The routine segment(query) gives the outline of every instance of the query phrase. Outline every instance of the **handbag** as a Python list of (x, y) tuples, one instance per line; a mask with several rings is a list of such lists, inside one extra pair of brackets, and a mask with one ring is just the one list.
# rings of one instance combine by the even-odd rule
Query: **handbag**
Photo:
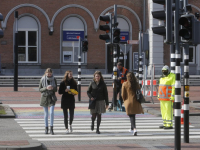
[(52, 99), (55, 103), (57, 100), (57, 98), (55, 94), (52, 95)]
[(94, 100), (89, 99), (89, 105), (88, 109), (95, 109), (96, 102), (96, 98), (94, 98)]
[(136, 90), (136, 100), (140, 103), (144, 103), (145, 101), (144, 97), (140, 89)]

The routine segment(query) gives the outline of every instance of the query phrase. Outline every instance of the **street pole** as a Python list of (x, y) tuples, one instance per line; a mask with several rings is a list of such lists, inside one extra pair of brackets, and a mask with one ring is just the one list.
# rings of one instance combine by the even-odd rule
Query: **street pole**
[(180, 47), (179, 42), (180, 44), (179, 33), (179, 28), (180, 30), (179, 23), (179, 4), (180, 0), (176, 0), (175, 11), (175, 20), (174, 24), (175, 28), (175, 44), (176, 51), (175, 49), (176, 58), (176, 62), (175, 73), (176, 77), (175, 86), (175, 101), (174, 103), (175, 109), (174, 108), (175, 113), (175, 144), (174, 149), (176, 150), (180, 150), (181, 148), (181, 115), (181, 90), (180, 73), (180, 56), (181, 58), (180, 51)]
[(124, 57), (124, 68), (126, 68), (126, 64), (127, 54), (126, 52), (127, 44), (125, 44), (125, 48)]
[(141, 30), (139, 33), (139, 54), (138, 52), (139, 56), (139, 84), (141, 88), (142, 86), (142, 82), (143, 70), (142, 72), (143, 68), (143, 66), (142, 57), (143, 59), (142, 54), (142, 43)]
[[(185, 143), (189, 143), (189, 45), (186, 43), (183, 48), (184, 48), (184, 95), (183, 93), (184, 97), (184, 141)], [(185, 13), (186, 11), (186, 7), (188, 4), (188, 0), (184, 0), (183, 5)]]
[(184, 97), (184, 141), (185, 143), (189, 143), (189, 46), (190, 45), (186, 44), (184, 46), (184, 95), (183, 93)]
[(113, 110), (116, 111), (117, 109), (116, 105), (117, 99), (117, 86), (116, 88), (117, 84), (116, 81), (117, 83), (117, 45), (115, 44), (113, 44), (113, 103), (112, 101), (113, 105)]
[(81, 48), (82, 46), (81, 37), (79, 37), (79, 45), (78, 58), (78, 101), (81, 101)]
[(171, 69), (171, 73), (174, 73), (175, 75), (175, 67), (176, 63), (175, 58), (175, 46), (173, 41), (170, 45), (171, 57), (171, 64), (170, 62), (171, 66), (170, 65)]
[(15, 38), (14, 53), (14, 91), (18, 91), (18, 11), (15, 11)]

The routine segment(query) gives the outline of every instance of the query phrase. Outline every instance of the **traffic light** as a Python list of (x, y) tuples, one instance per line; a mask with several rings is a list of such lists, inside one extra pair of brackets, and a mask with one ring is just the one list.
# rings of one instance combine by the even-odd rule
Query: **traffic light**
[(119, 43), (120, 41), (120, 29), (118, 28), (113, 28), (112, 34), (113, 34), (112, 40), (113, 39), (112, 43)]
[(152, 11), (152, 14), (153, 18), (163, 21), (164, 21), (164, 25), (163, 25), (156, 27), (152, 27), (153, 33), (156, 34), (160, 35), (165, 37), (164, 43), (168, 43), (168, 44), (173, 42), (172, 33), (173, 32), (172, 29), (173, 25), (172, 24), (173, 16), (172, 9), (173, 9), (175, 5), (172, 2), (172, 0), (153, 0), (154, 3), (159, 4), (164, 6), (164, 10), (158, 11)]
[(87, 40), (83, 40), (82, 43), (82, 52), (87, 52), (88, 48), (88, 41)]
[(200, 23), (193, 14), (185, 14), (187, 15), (182, 15), (179, 20), (179, 24), (182, 25), (182, 29), (180, 29), (179, 33), (180, 34), (178, 35), (182, 37), (181, 41), (184, 42), (189, 43), (191, 45), (195, 45), (200, 44)]
[[(0, 27), (0, 38), (3, 38), (4, 34), (2, 29)], [(0, 21), (3, 21), (3, 16), (0, 12)]]
[(106, 31), (106, 34), (100, 35), (99, 34), (99, 39), (104, 40), (107, 42), (105, 43), (111, 42), (111, 37), (112, 33), (111, 35), (112, 29), (112, 14), (110, 13), (105, 14), (107, 15), (101, 16), (100, 15), (100, 20), (106, 22), (106, 25), (100, 25), (99, 28), (100, 30), (105, 31)]

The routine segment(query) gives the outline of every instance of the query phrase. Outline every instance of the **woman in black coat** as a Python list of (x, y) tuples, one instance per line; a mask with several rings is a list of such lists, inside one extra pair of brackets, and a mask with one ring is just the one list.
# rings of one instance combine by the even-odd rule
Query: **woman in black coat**
[(94, 130), (94, 122), (97, 116), (97, 126), (96, 133), (99, 134), (100, 134), (99, 128), (101, 121), (101, 114), (106, 112), (106, 108), (107, 109), (109, 104), (108, 99), (108, 94), (107, 87), (102, 76), (102, 75), (100, 71), (96, 71), (94, 74), (94, 76), (93, 80), (90, 84), (87, 91), (87, 94), (91, 101), (95, 101), (95, 108), (90, 109), (90, 112), (92, 116), (91, 118), (92, 122), (91, 126), (91, 130)]
[(64, 122), (66, 130), (66, 134), (69, 133), (68, 124), (68, 108), (69, 110), (70, 118), (69, 122), (70, 128), (70, 132), (72, 132), (72, 124), (74, 116), (75, 102), (75, 97), (74, 99), (75, 94), (71, 93), (70, 90), (71, 89), (75, 89), (77, 92), (77, 84), (73, 77), (73, 75), (72, 71), (66, 71), (62, 82), (60, 84), (59, 90), (59, 94), (62, 94), (61, 103), (61, 107), (63, 110), (64, 118)]

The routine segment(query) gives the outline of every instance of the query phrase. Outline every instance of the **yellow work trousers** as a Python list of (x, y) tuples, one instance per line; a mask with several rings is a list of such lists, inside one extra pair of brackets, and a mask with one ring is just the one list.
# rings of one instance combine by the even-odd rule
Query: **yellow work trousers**
[(163, 121), (163, 126), (168, 127), (172, 127), (173, 125), (173, 102), (171, 101), (160, 101), (160, 105), (161, 113)]

